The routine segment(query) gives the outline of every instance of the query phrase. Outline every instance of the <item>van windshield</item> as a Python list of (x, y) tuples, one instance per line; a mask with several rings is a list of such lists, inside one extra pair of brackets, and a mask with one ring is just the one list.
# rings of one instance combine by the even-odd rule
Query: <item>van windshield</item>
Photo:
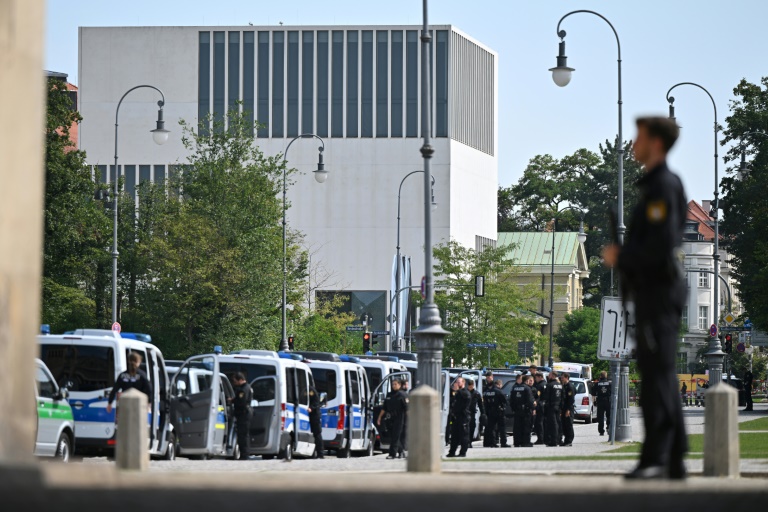
[(319, 393), (326, 393), (328, 402), (335, 399), (337, 395), (337, 374), (335, 370), (320, 368), (312, 368), (311, 372), (315, 382), (315, 387)]
[(233, 375), (237, 372), (241, 372), (245, 377), (247, 382), (249, 383), (258, 378), (266, 376), (276, 376), (276, 370), (275, 366), (266, 364), (257, 364), (241, 362), (220, 362), (220, 372), (226, 375), (231, 383)]
[(115, 377), (115, 365), (114, 350), (110, 347), (97, 346), (44, 344), (40, 346), (40, 358), (48, 367), (60, 387), (65, 387), (74, 392), (88, 392), (102, 390), (113, 386)]
[(370, 387), (373, 391), (382, 381), (382, 374), (381, 370), (377, 368), (373, 368), (365, 367), (365, 369), (368, 379)]

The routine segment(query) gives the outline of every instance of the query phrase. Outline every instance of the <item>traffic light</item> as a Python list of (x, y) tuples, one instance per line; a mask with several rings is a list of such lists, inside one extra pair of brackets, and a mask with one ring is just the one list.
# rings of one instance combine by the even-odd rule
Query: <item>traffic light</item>
[(724, 352), (728, 354), (732, 353), (733, 347), (732, 339), (732, 335), (730, 333), (725, 335), (725, 337)]
[(372, 345), (376, 345), (380, 342), (378, 341), (379, 335), (375, 334), (374, 334), (372, 336)]
[(371, 347), (372, 336), (370, 332), (364, 332), (363, 335), (363, 352), (364, 354), (370, 351)]
[(290, 351), (293, 351), (294, 349), (294, 335), (293, 337), (292, 335), (288, 337), (288, 347)]

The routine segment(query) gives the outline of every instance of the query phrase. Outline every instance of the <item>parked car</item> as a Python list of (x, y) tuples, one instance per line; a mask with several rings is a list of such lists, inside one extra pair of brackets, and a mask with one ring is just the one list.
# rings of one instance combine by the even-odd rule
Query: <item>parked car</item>
[(48, 368), (40, 359), (36, 359), (36, 384), (37, 430), (35, 448), (35, 455), (42, 457), (54, 457), (62, 462), (68, 462), (75, 447), (75, 424), (71, 408), (67, 400), (68, 392), (66, 388), (59, 388)]
[(570, 381), (573, 385), (576, 391), (575, 398), (575, 410), (574, 419), (584, 420), (586, 424), (590, 424), (597, 418), (597, 412), (593, 397), (590, 391), (589, 380), (581, 378), (571, 378)]

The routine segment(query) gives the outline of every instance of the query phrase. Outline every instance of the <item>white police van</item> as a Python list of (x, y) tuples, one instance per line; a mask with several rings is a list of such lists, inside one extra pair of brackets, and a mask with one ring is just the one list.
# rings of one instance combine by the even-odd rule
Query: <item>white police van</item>
[(152, 388), (152, 395), (149, 399), (150, 411), (148, 416), (149, 428), (150, 455), (175, 458), (175, 438), (169, 417), (168, 380), (161, 351), (149, 342), (125, 338), (115, 331), (95, 329), (78, 329), (71, 334), (38, 336), (41, 360), (46, 364), (58, 385), (67, 388), (76, 426), (78, 452), (112, 450), (116, 442), (115, 409), (110, 414), (106, 410), (109, 394), (117, 376), (127, 369), (127, 361), (131, 352), (138, 352), (142, 358), (141, 369), (146, 373)]
[(253, 413), (250, 425), (250, 446), (252, 455), (260, 455), (265, 459), (279, 458), (289, 460), (295, 455), (306, 457), (315, 456), (315, 445), (309, 422), (309, 386), (312, 381), (312, 374), (309, 367), (297, 355), (258, 350), (245, 350), (227, 355), (219, 355), (216, 370), (230, 378), (236, 372), (242, 372), (251, 386), (253, 393), (252, 409)]
[(71, 407), (67, 402), (68, 392), (65, 388), (59, 388), (45, 364), (40, 360), (36, 358), (36, 387), (37, 427), (35, 449), (35, 455), (42, 457), (54, 457), (62, 462), (69, 462), (75, 446), (75, 425)]
[(352, 452), (368, 455), (373, 455), (375, 439), (373, 428), (373, 412), (370, 399), (371, 392), (365, 370), (354, 356), (339, 356), (335, 353), (305, 352), (300, 351), (294, 353), (303, 356), (312, 373), (316, 390), (324, 396), (326, 402), (322, 410), (321, 422), (323, 433), (324, 446), (328, 449), (335, 450), (338, 458), (348, 458)]

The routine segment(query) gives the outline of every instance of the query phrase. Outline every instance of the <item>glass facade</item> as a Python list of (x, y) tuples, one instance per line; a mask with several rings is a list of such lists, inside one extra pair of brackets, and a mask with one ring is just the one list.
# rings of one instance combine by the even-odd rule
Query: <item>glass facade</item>
[(254, 32), (243, 32), (243, 78), (242, 82), (243, 92), (242, 96), (243, 104), (243, 108), (250, 127), (250, 135), (253, 135), (254, 118), (255, 82), (255, 36)]
[(448, 31), (442, 30), (436, 31), (436, 44), (435, 57), (436, 69), (435, 94), (436, 98), (435, 103), (435, 137), (448, 137), (448, 84), (449, 80), (448, 71)]
[(331, 104), (331, 137), (344, 137), (343, 127), (344, 91), (344, 31), (332, 31), (332, 51)]
[(269, 32), (260, 31), (258, 34), (258, 56), (257, 95), (257, 118), (259, 126), (257, 133), (258, 137), (266, 138), (269, 137), (270, 113), (270, 91), (269, 87), (270, 81), (270, 53)]
[(299, 136), (299, 33), (296, 31), (288, 31), (288, 48), (287, 89), (287, 118), (286, 123), (287, 129), (286, 136), (291, 137)]
[(272, 92), (272, 110), (271, 133), (271, 137), (283, 137), (284, 131), (284, 80), (285, 62), (284, 58), (285, 48), (284, 40), (285, 36), (284, 32), (276, 32), (272, 33)]
[(165, 182), (165, 165), (154, 165), (154, 182), (161, 184)]
[(302, 91), (301, 128), (301, 133), (314, 133), (314, 66), (314, 31), (302, 31), (302, 59), (301, 72)]
[(390, 136), (394, 138), (402, 137), (403, 133), (403, 76), (404, 72), (403, 65), (403, 31), (393, 31), (391, 35), (391, 119)]
[(198, 122), (206, 119), (210, 112), (210, 36), (210, 32), (199, 32), (199, 50), (198, 73)]
[(240, 91), (240, 32), (228, 32), (229, 41), (228, 56), (228, 111), (236, 108), (237, 101), (241, 98)]
[(418, 101), (419, 94), (418, 81), (419, 77), (418, 62), (419, 49), (418, 32), (414, 30), (406, 31), (406, 137), (418, 137), (419, 116)]
[(317, 127), (315, 133), (321, 137), (328, 137), (328, 117), (329, 95), (329, 88), (328, 84), (329, 78), (329, 35), (328, 31), (317, 31), (317, 110), (316, 117)]
[(376, 46), (376, 137), (388, 137), (388, 112), (389, 108), (388, 79), (389, 62), (388, 55), (388, 31), (376, 31), (376, 37), (377, 41)]
[(139, 165), (139, 182), (140, 184), (144, 182), (151, 181), (151, 165)]
[[(225, 32), (214, 32), (214, 48), (213, 79), (213, 102), (214, 122), (218, 123), (223, 122), (225, 109)], [(219, 125), (219, 130), (223, 126)]]
[(358, 31), (347, 31), (347, 101), (346, 134), (347, 137), (358, 137), (358, 105), (359, 89), (358, 85), (359, 39)]
[(136, 165), (124, 165), (124, 176), (125, 190), (131, 197), (136, 198)]
[(360, 132), (362, 138), (373, 137), (373, 31), (370, 30), (362, 31), (361, 75), (361, 127)]

